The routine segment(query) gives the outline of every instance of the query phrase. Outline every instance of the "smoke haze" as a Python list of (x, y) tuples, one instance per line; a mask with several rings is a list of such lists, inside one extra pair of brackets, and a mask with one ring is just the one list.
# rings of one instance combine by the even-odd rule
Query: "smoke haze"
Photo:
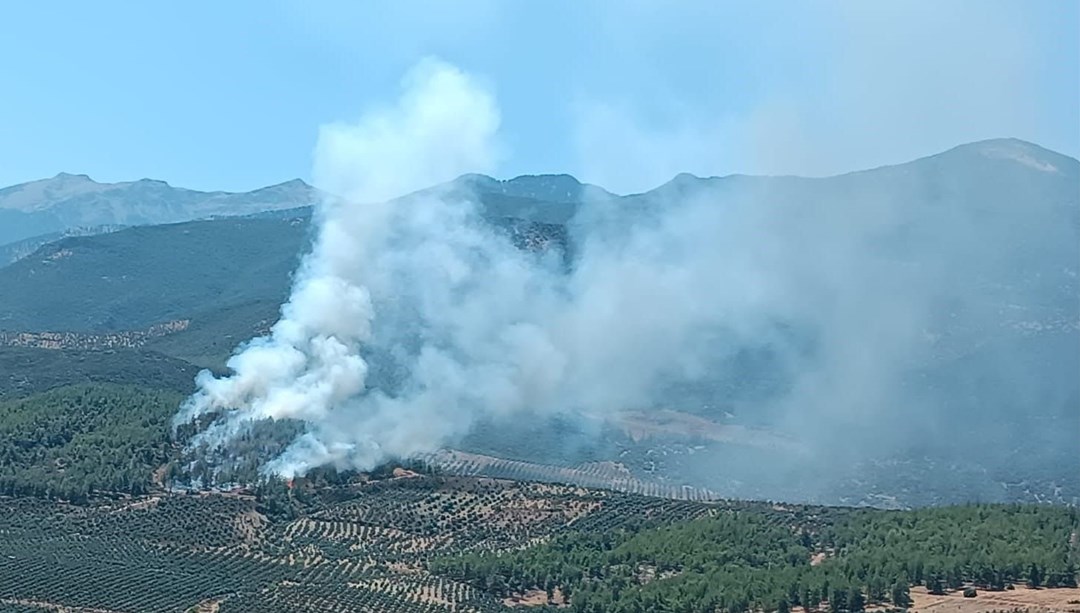
[[(315, 153), (317, 186), (337, 196), (320, 204), (312, 249), (296, 272), (291, 295), (270, 334), (242, 346), (229, 362), (229, 377), (200, 373), (197, 392), (183, 405), (176, 423), (218, 414), (219, 418), (192, 443), (225, 449), (255, 423), (267, 419), (300, 419), (307, 430), (265, 470), (289, 478), (323, 465), (366, 470), (388, 459), (432, 452), (461, 438), (481, 419), (516, 423), (550, 415), (610, 419), (625, 410), (686, 405), (688, 395), (671, 390), (703, 388), (714, 399), (720, 386), (748, 387), (756, 377), (780, 382), (758, 396), (728, 394), (728, 409), (797, 436), (805, 451), (835, 458), (899, 444), (914, 433), (929, 439), (939, 434), (934, 422), (918, 421), (942, 411), (946, 399), (921, 396), (911, 388), (912, 378), (956, 346), (939, 334), (958, 312), (977, 336), (996, 325), (987, 288), (1017, 250), (1009, 246), (1019, 215), (1031, 233), (1057, 237), (1046, 244), (1076, 244), (1076, 228), (1057, 225), (1059, 200), (1020, 211), (1010, 207), (1024, 194), (996, 193), (989, 184), (981, 211), (932, 206), (966, 199), (967, 177), (924, 184), (887, 171), (870, 180), (731, 177), (706, 181), (681, 177), (647, 195), (586, 201), (570, 225), (575, 252), (569, 271), (560, 253), (523, 251), (483, 218), (476, 197), (437, 188), (414, 191), (494, 167), (500, 158), (499, 112), (490, 86), (443, 61), (428, 58), (407, 74), (395, 106), (370, 109), (356, 122), (323, 126)], [(1010, 407), (1033, 403), (1047, 385), (1015, 378), (1016, 364), (1007, 360), (978, 371), (1010, 380)], [(741, 379), (730, 367), (750, 350), (768, 353), (767, 367)], [(975, 152), (1013, 163), (1024, 147), (1006, 144)], [(1074, 166), (1054, 167), (1067, 187), (1076, 182)]]

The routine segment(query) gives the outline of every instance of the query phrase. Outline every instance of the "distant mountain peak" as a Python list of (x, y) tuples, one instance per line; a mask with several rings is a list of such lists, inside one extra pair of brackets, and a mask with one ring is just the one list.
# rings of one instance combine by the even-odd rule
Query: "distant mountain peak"
[(1004, 147), (1010, 147), (1031, 150), (1045, 150), (1041, 147), (1031, 142), (1021, 139), (1013, 137), (1001, 137), (981, 140), (957, 146), (956, 149), (960, 149), (969, 148), (979, 150)]
[(589, 198), (608, 197), (613, 195), (600, 187), (582, 182), (570, 174), (544, 174), (522, 175), (509, 179), (497, 179), (483, 174), (465, 174), (452, 183), (469, 188), (516, 197), (520, 197), (559, 203), (579, 203)]
[(295, 178), (283, 182), (267, 186), (253, 191), (277, 190), (286, 189), (295, 189), (314, 190), (315, 188), (301, 179)]
[(301, 179), (295, 178), (278, 184), (278, 186), (299, 187), (313, 187)]
[(97, 183), (86, 174), (73, 174), (65, 172), (60, 172), (49, 181), (60, 182), (82, 182)]
[(1080, 165), (1076, 159), (1070, 157), (1018, 138), (995, 138), (963, 144), (936, 155), (930, 156), (926, 159), (946, 157), (967, 156), (1012, 162), (1040, 172), (1060, 174), (1076, 172)]
[(1050, 152), (1034, 144), (1015, 138), (1008, 138), (983, 141), (971, 144), (978, 153), (986, 157), (1013, 161), (1043, 172), (1059, 173), (1061, 169), (1050, 160)]
[(551, 182), (578, 185), (583, 185), (577, 178), (567, 173), (543, 173), (541, 174), (530, 174), (517, 176), (506, 181), (512, 183), (547, 182)]
[(150, 185), (170, 187), (169, 183), (163, 180), (147, 178), (143, 178), (135, 182), (142, 185)]
[(671, 179), (670, 183), (678, 184), (681, 183), (699, 181), (716, 177), (700, 177), (691, 173), (685, 172), (681, 172)]
[(696, 189), (703, 185), (708, 184), (717, 177), (702, 177), (686, 172), (681, 172), (673, 177), (671, 180), (652, 190), (659, 193), (665, 193), (673, 191), (679, 193), (687, 189)]

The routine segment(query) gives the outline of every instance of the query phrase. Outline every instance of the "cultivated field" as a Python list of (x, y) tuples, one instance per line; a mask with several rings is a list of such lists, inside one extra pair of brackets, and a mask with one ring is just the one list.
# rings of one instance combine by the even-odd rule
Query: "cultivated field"
[[(830, 611), (824, 588), (812, 587), (823, 578), (835, 586), (861, 572), (877, 573), (903, 556), (947, 568), (938, 544), (946, 542), (955, 554), (980, 559), (978, 550), (964, 551), (966, 542), (993, 543), (1009, 539), (997, 553), (1015, 589), (980, 593), (970, 600), (956, 593), (933, 597), (920, 587), (911, 588), (912, 609), (936, 613), (1028, 610), (1080, 612), (1078, 588), (1027, 589), (1016, 580), (1031, 559), (1046, 559), (1045, 578), (1055, 586), (1071, 580), (1055, 563), (1076, 559), (1076, 511), (1046, 507), (988, 507), (899, 512), (750, 502), (680, 500), (559, 484), (416, 473), (398, 468), (380, 479), (365, 475), (336, 486), (310, 479), (259, 493), (161, 493), (139, 497), (122, 496), (76, 505), (33, 498), (0, 498), (0, 611), (266, 613), (306, 611), (391, 613), (488, 612), (537, 609), (597, 611), (596, 598), (617, 599), (606, 590), (620, 583), (644, 598), (684, 598), (679, 586), (696, 579), (734, 581), (719, 593), (747, 585), (737, 573), (757, 573), (758, 581), (808, 581), (818, 611)], [(708, 605), (699, 597), (695, 608), (684, 609), (660, 600), (616, 611), (755, 611), (776, 603)], [(891, 607), (888, 599), (867, 589), (867, 611)], [(583, 472), (619, 473), (618, 465), (598, 464)], [(482, 460), (461, 454), (455, 460), (470, 466)], [(515, 465), (496, 465), (517, 473), (524, 469)], [(584, 598), (592, 598), (593, 606), (580, 608)], [(913, 544), (919, 534), (927, 545)]]
[(99, 503), (83, 507), (32, 499), (0, 499), (0, 610), (105, 612), (200, 611), (272, 613), (276, 611), (481, 612), (504, 610), (501, 600), (467, 585), (428, 573), (425, 563), (434, 556), (470, 551), (490, 551), (524, 547), (572, 527), (603, 530), (646, 515), (683, 519), (711, 512), (707, 505), (623, 495), (568, 486), (468, 478), (439, 478), (420, 476), (308, 494), (302, 517), (276, 521), (260, 511), (253, 497), (233, 495), (164, 495)]
[(721, 499), (720, 495), (708, 489), (637, 479), (624, 467), (614, 462), (594, 462), (568, 467), (508, 459), (456, 450), (444, 450), (422, 457), (425, 461), (445, 472), (456, 475), (570, 484), (583, 487), (609, 489), (619, 492), (678, 500), (705, 501)]

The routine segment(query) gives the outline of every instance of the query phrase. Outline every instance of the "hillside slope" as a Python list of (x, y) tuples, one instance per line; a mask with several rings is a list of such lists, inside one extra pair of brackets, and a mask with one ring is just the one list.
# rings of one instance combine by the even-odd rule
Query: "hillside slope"
[[(244, 309), (249, 305), (280, 304), (287, 294), (289, 279), (309, 241), (310, 207), (299, 207), (236, 217), (151, 226), (137, 226), (97, 236), (65, 237), (42, 245), (39, 250), (0, 269), (0, 331), (42, 331), (103, 332), (141, 329), (159, 323), (186, 317), (201, 322), (201, 315)], [(522, 248), (546, 248), (551, 242), (565, 248), (567, 240), (565, 228), (549, 220), (565, 220), (579, 203), (552, 203), (514, 194), (519, 182), (536, 183), (525, 177), (509, 182), (492, 181), (494, 191), (478, 191), (485, 218)], [(476, 179), (466, 178), (441, 188), (443, 194), (463, 198), (475, 192), (469, 186)], [(261, 320), (266, 307), (255, 306)]]
[(23, 331), (50, 330), (84, 332), (130, 330), (248, 302), (269, 299), (279, 303), (287, 294), (289, 275), (296, 266), (307, 235), (307, 217), (284, 219), (233, 219), (188, 222), (172, 225), (142, 226), (96, 236), (67, 238), (47, 245), (39, 251), (0, 270), (0, 303), (0, 329)]
[(21, 398), (60, 387), (93, 383), (132, 385), (169, 390), (180, 394), (189, 393), (194, 387), (193, 379), (199, 369), (184, 361), (155, 352), (129, 349), (97, 351), (93, 350), (62, 350), (16, 347), (0, 347), (0, 401)]
[[(742, 221), (747, 211), (773, 241), (764, 246), (734, 232), (716, 240), (732, 240), (731, 252), (774, 255), (798, 292), (772, 306), (776, 332), (722, 347), (704, 379), (666, 392), (664, 408), (751, 428), (781, 428), (813, 449), (814, 455), (783, 454), (701, 439), (701, 431), (661, 432), (649, 440), (627, 440), (625, 433), (570, 432), (556, 423), (499, 423), (474, 432), (468, 449), (524, 461), (569, 465), (617, 458), (633, 476), (710, 488), (725, 495), (791, 499), (916, 505), (948, 500), (1080, 500), (1080, 470), (1075, 426), (1080, 410), (1080, 287), (1076, 254), (1080, 251), (1080, 162), (1021, 141), (1005, 139), (971, 144), (909, 163), (826, 178), (680, 176), (646, 194), (618, 197), (563, 176), (525, 177), (504, 182), (472, 175), (433, 189), (453, 197), (476, 191), (485, 216), (525, 249), (565, 248), (570, 267), (583, 232), (613, 232), (658, 221), (659, 215), (697, 201)], [(199, 365), (220, 367), (236, 345), (268, 329), (288, 291), (290, 276), (309, 241), (309, 209), (298, 208), (233, 218), (131, 228), (105, 235), (63, 238), (0, 270), (0, 333), (67, 331), (99, 338), (176, 321), (186, 322), (169, 335), (119, 334), (140, 340), (134, 349), (160, 352)], [(840, 359), (839, 378), (830, 389), (798, 388), (801, 374)], [(859, 394), (887, 378), (889, 393)]]

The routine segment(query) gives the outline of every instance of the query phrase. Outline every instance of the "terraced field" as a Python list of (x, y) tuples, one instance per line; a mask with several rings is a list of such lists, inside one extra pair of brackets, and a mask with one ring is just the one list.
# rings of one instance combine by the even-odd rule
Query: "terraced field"
[(595, 462), (569, 467), (565, 467), (501, 458), (455, 450), (446, 450), (423, 456), (424, 461), (450, 474), (457, 475), (568, 484), (583, 487), (609, 489), (619, 492), (677, 500), (704, 501), (717, 500), (722, 498), (719, 494), (709, 489), (644, 480), (634, 477), (628, 470), (613, 462)]
[(295, 519), (271, 519), (251, 496), (218, 494), (162, 495), (77, 506), (32, 499), (2, 499), (0, 506), (0, 611), (165, 611), (274, 612), (278, 611), (483, 612), (506, 610), (502, 601), (469, 585), (429, 573), (426, 563), (434, 557), (463, 552), (503, 551), (541, 542), (567, 529), (605, 530), (649, 517), (680, 520), (710, 513), (713, 507), (704, 504), (625, 495), (570, 486), (471, 478), (419, 476), (304, 493), (303, 512)]
[[(792, 611), (797, 602), (810, 603), (810, 610), (858, 613), (901, 605), (935, 611), (961, 604), (968, 613), (999, 608), (1077, 611), (1077, 570), (1080, 566), (1080, 520), (1075, 509), (1036, 505), (990, 505), (899, 511), (714, 500), (679, 500), (675, 490), (648, 496), (569, 485), (414, 472), (397, 467), (377, 474), (314, 476), (228, 492), (159, 493), (140, 497), (118, 495), (77, 505), (34, 498), (0, 498), (0, 611), (85, 613), (158, 612), (225, 613), (248, 612), (492, 613), (526, 606), (579, 613)], [(526, 463), (483, 463), (483, 458), (460, 455), (442, 458), (462, 470), (501, 470), (526, 479), (534, 468)], [(621, 472), (619, 465), (601, 463), (580, 467), (572, 476), (595, 478)], [(977, 603), (960, 595), (969, 587), (980, 591)]]

